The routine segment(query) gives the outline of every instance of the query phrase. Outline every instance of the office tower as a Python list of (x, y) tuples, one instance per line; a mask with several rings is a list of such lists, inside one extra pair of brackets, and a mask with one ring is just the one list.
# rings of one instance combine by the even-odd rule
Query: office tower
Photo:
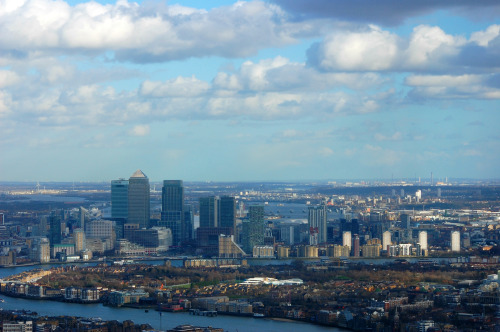
[(358, 235), (356, 234), (354, 235), (353, 244), (353, 256), (355, 257), (359, 257), (360, 255), (360, 239)]
[(127, 223), (139, 224), (140, 228), (146, 228), (149, 226), (150, 218), (150, 189), (149, 180), (145, 174), (141, 170), (137, 170), (129, 179), (128, 190), (128, 216)]
[(257, 245), (264, 245), (264, 206), (250, 206), (249, 208), (248, 219), (243, 221), (243, 250), (247, 253), (253, 253), (253, 247)]
[(218, 219), (219, 217), (218, 227), (225, 227), (233, 229), (233, 234), (235, 234), (236, 218), (236, 202), (234, 197), (230, 196), (221, 196), (219, 200)]
[(451, 251), (458, 252), (460, 251), (460, 232), (458, 231), (452, 231), (451, 234)]
[(128, 191), (129, 181), (124, 179), (117, 180), (111, 180), (111, 216), (113, 219), (117, 218), (121, 218), (126, 219), (128, 216)]
[(320, 243), (325, 243), (327, 235), (327, 220), (326, 205), (323, 204), (319, 206), (308, 207), (308, 223), (310, 232), (309, 243), (311, 245), (316, 245)]
[(184, 230), (183, 234), (185, 234), (185, 239), (188, 241), (193, 239), (194, 238), (193, 234), (194, 230), (194, 216), (193, 209), (192, 205), (184, 205), (183, 210), (184, 216), (183, 221), (184, 219)]
[(162, 208), (160, 225), (171, 229), (172, 235), (172, 242), (174, 246), (179, 246), (182, 241), (186, 240), (186, 231), (184, 221), (184, 189), (182, 180), (163, 180), (162, 197)]
[(440, 198), (442, 193), (441, 190), (441, 188), (438, 188), (437, 191), (437, 197)]
[(357, 218), (353, 218), (351, 221), (351, 233), (354, 234), (359, 234), (360, 229), (359, 226), (359, 222)]
[(3, 213), (0, 213), (0, 225), (4, 225), (5, 224), (4, 215)]
[(343, 246), (348, 246), (349, 248), (349, 250), (351, 250), (352, 244), (352, 236), (350, 231), (347, 231), (343, 232)]
[(388, 250), (388, 247), (392, 245), (391, 238), (391, 233), (390, 231), (386, 231), (383, 233), (382, 246), (382, 250)]
[(200, 209), (200, 227), (204, 228), (207, 227), (219, 227), (218, 222), (219, 218), (218, 214), (219, 202), (219, 198), (215, 196), (208, 197), (202, 197), (199, 199)]
[(410, 216), (407, 214), (401, 214), (400, 218), (401, 220), (401, 227), (405, 229), (409, 229), (411, 228), (410, 221)]
[(427, 237), (427, 232), (425, 231), (420, 231), (419, 234), (419, 242), (421, 250), (428, 250)]
[(415, 194), (416, 200), (418, 202), (420, 202), (422, 195), (422, 194), (421, 190), (417, 190)]
[(404, 189), (400, 189), (400, 197), (403, 198), (404, 198), (405, 193)]
[(61, 215), (60, 211), (52, 211), (48, 219), (49, 219), (50, 230), (49, 233), (49, 238), (50, 246), (53, 246), (55, 244), (60, 244), (62, 239), (61, 225), (62, 221)]

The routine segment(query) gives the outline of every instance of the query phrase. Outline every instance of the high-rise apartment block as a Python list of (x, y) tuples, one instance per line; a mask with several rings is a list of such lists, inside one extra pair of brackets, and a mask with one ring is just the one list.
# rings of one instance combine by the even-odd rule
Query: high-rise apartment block
[(309, 207), (308, 212), (308, 223), (310, 232), (309, 243), (311, 245), (316, 245), (320, 243), (325, 243), (327, 240), (327, 214), (326, 205), (322, 204), (323, 205)]
[(389, 231), (385, 231), (384, 233), (383, 231), (382, 246), (382, 250), (388, 251), (388, 247), (392, 245), (391, 234), (391, 232)]
[(249, 208), (248, 219), (243, 221), (243, 250), (247, 253), (253, 253), (253, 247), (257, 245), (264, 245), (264, 206), (250, 206)]
[(343, 233), (343, 246), (348, 246), (351, 251), (352, 245), (352, 235), (350, 231), (346, 231), (344, 232)]
[(458, 231), (452, 231), (451, 234), (451, 251), (455, 252), (459, 252), (460, 250), (461, 245), (460, 242), (460, 232)]
[(427, 235), (427, 231), (420, 231), (419, 234), (419, 239), (420, 249), (423, 250), (428, 250), (428, 244)]

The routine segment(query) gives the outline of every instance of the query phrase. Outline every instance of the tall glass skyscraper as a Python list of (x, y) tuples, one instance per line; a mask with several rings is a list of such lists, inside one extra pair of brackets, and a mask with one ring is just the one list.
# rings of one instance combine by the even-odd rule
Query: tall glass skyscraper
[(235, 223), (236, 207), (235, 198), (231, 196), (209, 196), (209, 197), (200, 197), (200, 227), (224, 227), (232, 229), (234, 234)]
[(129, 181), (124, 179), (117, 180), (111, 180), (111, 218), (122, 218), (126, 219), (128, 216), (128, 191)]
[(173, 245), (178, 246), (182, 241), (186, 240), (187, 236), (184, 223), (184, 189), (182, 180), (163, 180), (162, 197), (162, 208), (160, 225), (171, 229), (173, 241)]
[(219, 220), (218, 227), (227, 227), (233, 229), (233, 235), (234, 233), (235, 226), (236, 220), (235, 218), (236, 214), (236, 202), (234, 197), (230, 196), (221, 196), (219, 202), (219, 209), (218, 214)]
[(146, 228), (149, 226), (150, 218), (150, 187), (149, 180), (145, 174), (141, 170), (137, 170), (129, 179), (128, 192), (128, 219), (127, 223), (138, 224), (140, 228)]
[(215, 196), (211, 196), (207, 197), (202, 197), (199, 199), (200, 209), (200, 227), (204, 228), (208, 227), (213, 228), (218, 226), (219, 216), (218, 218), (219, 210), (219, 198)]
[(50, 246), (53, 246), (55, 244), (60, 244), (61, 242), (62, 236), (61, 227), (63, 210), (56, 210), (52, 211), (49, 217), (49, 223), (50, 227), (49, 236)]

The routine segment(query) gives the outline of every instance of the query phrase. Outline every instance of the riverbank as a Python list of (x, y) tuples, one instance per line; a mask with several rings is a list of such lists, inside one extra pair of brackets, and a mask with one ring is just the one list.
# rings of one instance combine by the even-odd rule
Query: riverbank
[(137, 324), (148, 323), (156, 329), (163, 331), (176, 326), (184, 324), (189, 324), (201, 326), (218, 326), (229, 332), (253, 332), (257, 331), (261, 332), (288, 331), (294, 331), (299, 330), (299, 323), (301, 332), (339, 332), (342, 330), (332, 327), (328, 327), (296, 321), (276, 320), (267, 317), (263, 319), (258, 319), (246, 317), (219, 315), (216, 317), (198, 316), (190, 315), (186, 312), (171, 313), (167, 312), (159, 312), (150, 310), (147, 312), (142, 309), (136, 309), (124, 307), (116, 307), (104, 306), (100, 304), (70, 304), (62, 302), (52, 301), (35, 301), (31, 299), (21, 298), (8, 298), (5, 303), (0, 303), (0, 308), (7, 310), (24, 309), (36, 312), (40, 315), (53, 316), (98, 317), (107, 321), (116, 320), (120, 322), (131, 320)]

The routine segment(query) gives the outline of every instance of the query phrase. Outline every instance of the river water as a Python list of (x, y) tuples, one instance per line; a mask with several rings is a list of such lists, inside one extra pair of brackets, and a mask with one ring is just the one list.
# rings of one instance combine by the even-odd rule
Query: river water
[[(160, 316), (158, 312), (154, 310), (150, 310), (146, 312), (142, 309), (108, 307), (101, 304), (76, 304), (42, 300), (34, 300), (1, 296), (6, 301), (0, 304), (0, 309), (21, 310), (22, 309), (34, 311), (40, 315), (57, 316), (99, 317), (105, 320), (116, 320), (122, 322), (126, 320), (131, 320), (138, 324), (146, 323), (157, 329), (166, 330), (182, 324), (188, 324), (200, 326), (210, 326), (222, 328), (226, 331), (248, 332), (263, 331), (261, 332), (282, 331), (320, 332), (331, 331), (340, 331), (339, 329), (314, 325), (306, 323), (286, 321), (280, 321), (264, 318), (259, 319), (248, 317), (226, 316), (209, 317), (188, 315), (188, 313), (164, 313)], [(46, 269), (51, 267), (51, 265), (45, 265), (43, 266), (37, 266), (4, 268), (0, 268), (0, 278), (15, 274), (35, 268), (42, 268)]]

